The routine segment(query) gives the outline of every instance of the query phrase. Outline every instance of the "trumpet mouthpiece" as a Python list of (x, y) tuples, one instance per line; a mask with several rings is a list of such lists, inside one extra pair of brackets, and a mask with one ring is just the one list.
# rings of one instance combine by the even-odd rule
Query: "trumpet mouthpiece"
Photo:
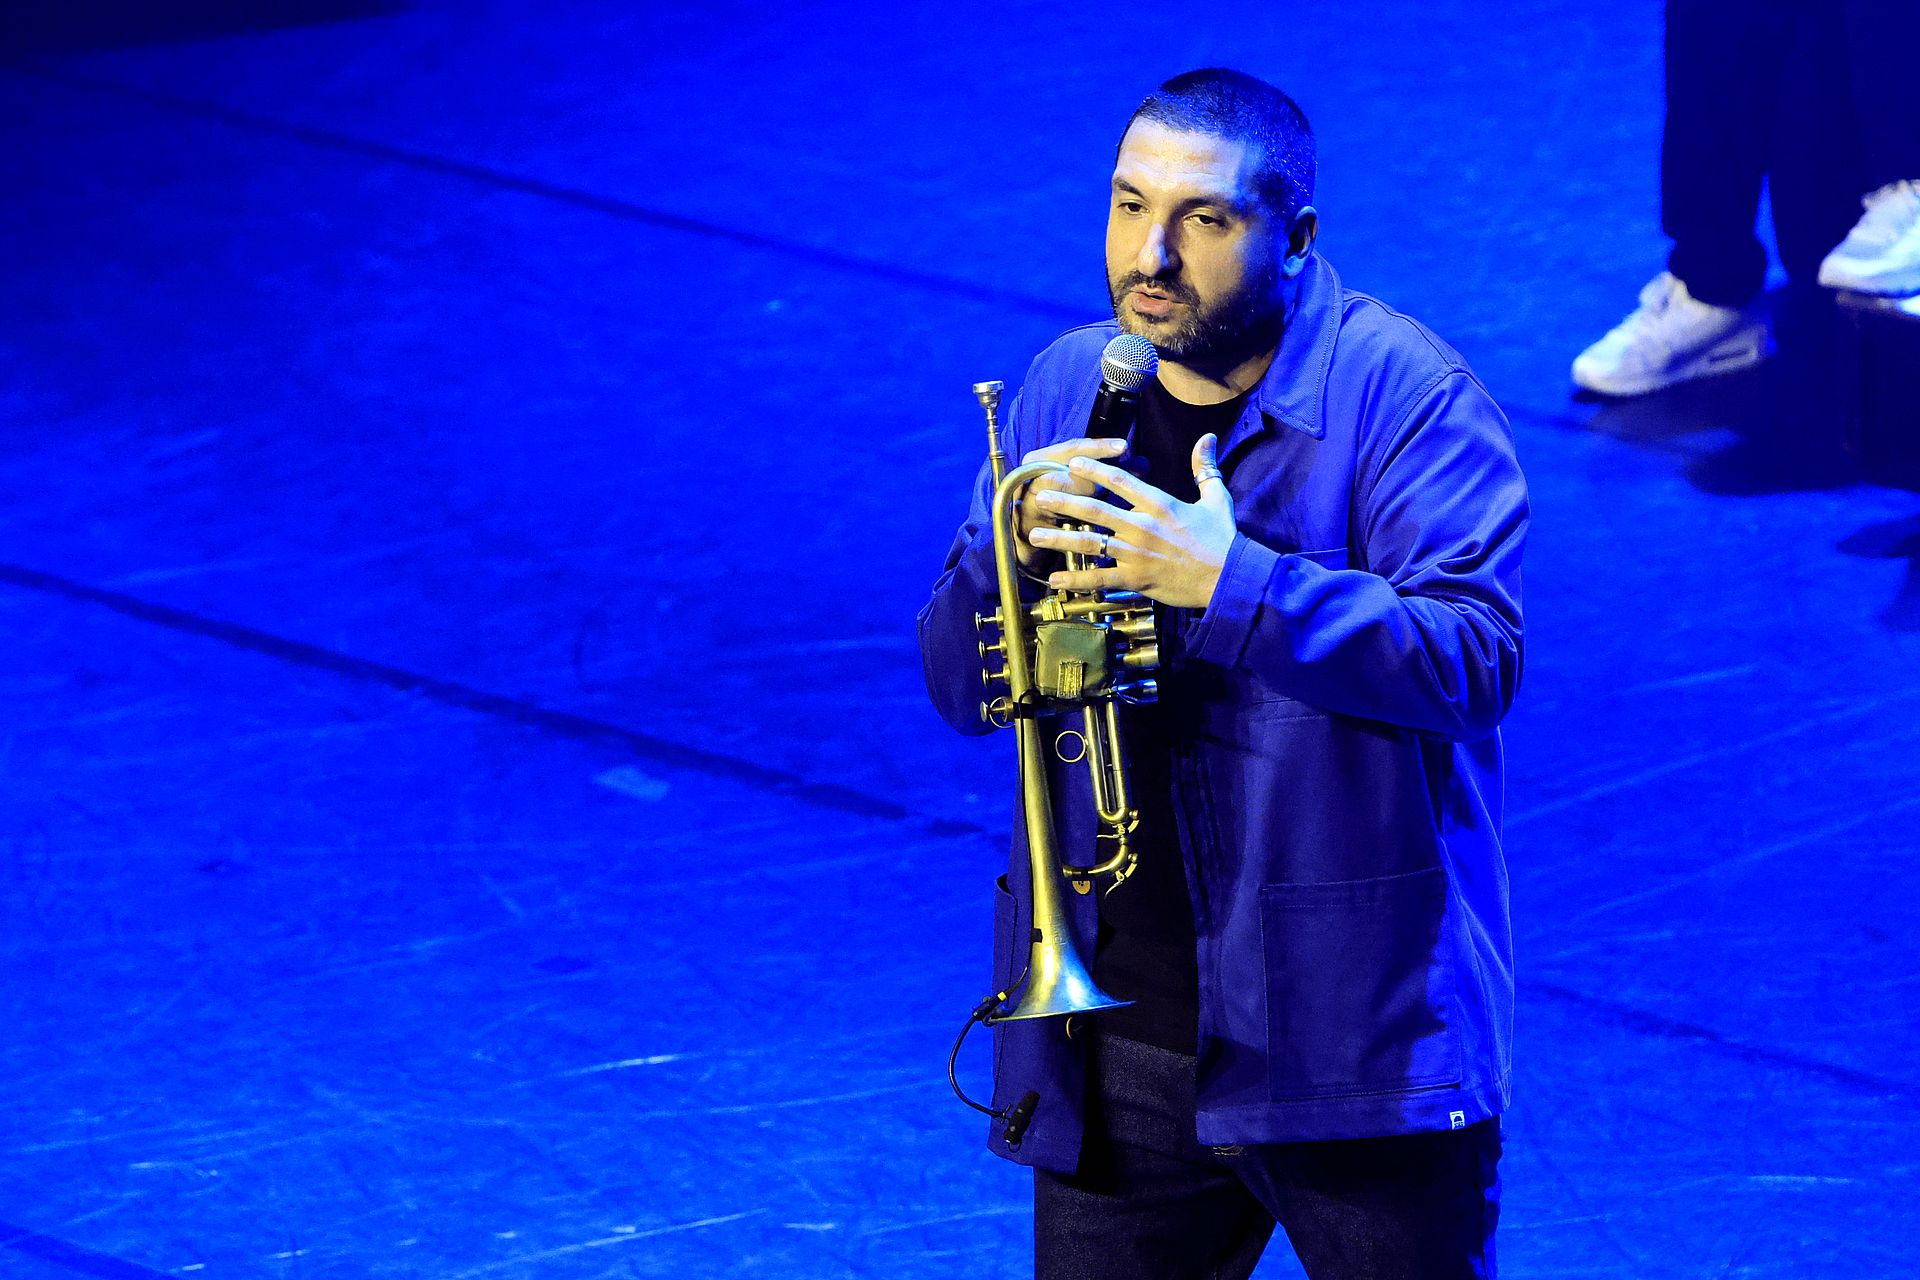
[(1157, 351), (1148, 340), (1133, 334), (1121, 334), (1108, 343), (1101, 357), (1102, 376), (1106, 382), (1124, 391), (1137, 391), (1156, 376), (1159, 362)]

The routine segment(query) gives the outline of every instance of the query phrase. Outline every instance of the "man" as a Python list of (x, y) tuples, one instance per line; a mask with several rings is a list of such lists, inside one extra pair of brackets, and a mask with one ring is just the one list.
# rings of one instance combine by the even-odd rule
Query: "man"
[[(1512, 987), (1497, 733), (1520, 679), (1519, 567), (1528, 506), (1505, 418), (1458, 356), (1416, 323), (1343, 286), (1315, 250), (1313, 136), (1299, 107), (1273, 86), (1218, 68), (1170, 79), (1135, 111), (1118, 148), (1108, 215), (1107, 272), (1116, 320), (1070, 331), (1036, 359), (1006, 421), (1010, 455), (1070, 461), (1072, 476), (1028, 491), (1019, 523), (1021, 565), (1058, 586), (1139, 589), (1162, 606), (1162, 698), (1127, 725), (1142, 825), (1139, 872), (1107, 894), (1066, 895), (1100, 985), (1128, 1008), (996, 1025), (996, 1106), (1040, 1094), (1024, 1143), (1005, 1154), (1035, 1167), (1036, 1271), (1042, 1277), (1246, 1277), (1279, 1222), (1312, 1278), (1492, 1275), (1500, 1112), (1508, 1101)], [(929, 691), (945, 718), (962, 731), (983, 732), (973, 613), (996, 605), (985, 476), (919, 625)], [(1129, 441), (1082, 438), (1100, 381), (1099, 353), (1119, 328), (1151, 339), (1162, 358)], [(1019, 833), (996, 913), (996, 990), (1021, 973), (1028, 938), (1025, 838)], [(1061, 849), (1084, 861), (1092, 827), (1086, 770), (1050, 765)], [(1061, 551), (1101, 554), (1104, 567), (1066, 573)]]

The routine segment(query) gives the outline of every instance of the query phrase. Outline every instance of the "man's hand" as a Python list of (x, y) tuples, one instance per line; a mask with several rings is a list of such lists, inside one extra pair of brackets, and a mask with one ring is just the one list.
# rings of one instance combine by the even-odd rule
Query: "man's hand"
[(1112, 567), (1051, 574), (1049, 585), (1060, 590), (1131, 589), (1172, 607), (1205, 608), (1210, 602), (1237, 531), (1232, 500), (1216, 464), (1217, 437), (1209, 433), (1196, 442), (1191, 461), (1199, 488), (1199, 501), (1187, 504), (1117, 468), (1081, 454), (1070, 463), (1074, 478), (1101, 486), (1132, 505), (1128, 511), (1073, 490), (1052, 489), (1031, 499), (1047, 515), (1111, 531), (1107, 534), (1091, 531), (1071, 532), (1049, 525), (1034, 528), (1029, 536), (1036, 546), (1112, 559)]
[[(1033, 541), (1032, 534), (1043, 529), (1057, 529), (1059, 517), (1037, 501), (1047, 492), (1059, 492), (1089, 498), (1097, 492), (1098, 484), (1091, 478), (1055, 472), (1050, 472), (1033, 481), (1027, 488), (1015, 511), (1016, 554), (1020, 568), (1030, 573), (1038, 571), (1044, 560), (1043, 545)], [(1043, 461), (1071, 463), (1073, 459), (1121, 459), (1127, 452), (1126, 440), (1109, 438), (1078, 438), (1030, 451), (1021, 460), (1021, 465)]]

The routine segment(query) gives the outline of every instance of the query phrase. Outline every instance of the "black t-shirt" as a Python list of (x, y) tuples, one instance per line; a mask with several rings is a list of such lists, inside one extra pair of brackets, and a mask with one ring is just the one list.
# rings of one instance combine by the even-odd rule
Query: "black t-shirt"
[[(1092, 965), (1095, 982), (1114, 998), (1134, 1000), (1131, 1006), (1098, 1014), (1104, 1032), (1191, 1054), (1197, 1043), (1197, 973), (1195, 931), (1186, 873), (1175, 824), (1172, 758), (1177, 732), (1174, 714), (1184, 690), (1179, 672), (1158, 672), (1161, 702), (1123, 709), (1123, 733), (1133, 800), (1142, 817), (1134, 841), (1139, 860), (1135, 874), (1115, 889), (1100, 891), (1100, 927)], [(1216, 405), (1190, 405), (1176, 399), (1155, 380), (1142, 393), (1130, 457), (1144, 480), (1184, 503), (1198, 500), (1190, 459), (1195, 442), (1210, 431), (1224, 440), (1246, 404), (1244, 395)]]

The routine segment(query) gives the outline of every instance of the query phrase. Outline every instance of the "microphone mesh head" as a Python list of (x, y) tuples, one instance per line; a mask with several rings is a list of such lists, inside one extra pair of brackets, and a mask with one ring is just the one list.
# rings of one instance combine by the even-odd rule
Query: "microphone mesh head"
[(1128, 391), (1137, 391), (1156, 376), (1159, 362), (1157, 351), (1149, 341), (1136, 335), (1123, 333), (1111, 340), (1104, 350), (1101, 361), (1103, 378), (1109, 383)]

